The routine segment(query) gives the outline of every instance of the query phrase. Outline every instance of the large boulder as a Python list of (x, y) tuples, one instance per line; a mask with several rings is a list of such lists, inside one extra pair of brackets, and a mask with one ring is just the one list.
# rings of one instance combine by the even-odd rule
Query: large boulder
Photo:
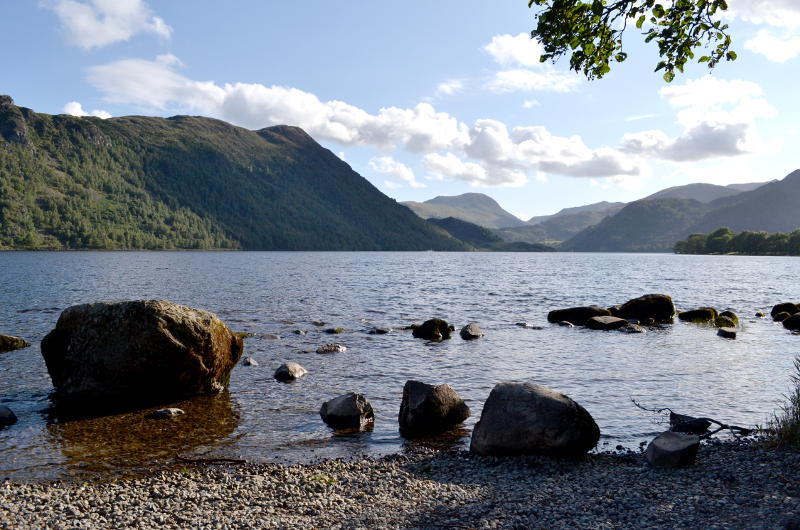
[(42, 340), (41, 351), (60, 402), (80, 402), (85, 407), (122, 405), (133, 408), (174, 401), (198, 395), (218, 392), (228, 385), (230, 373), (241, 357), (244, 343), (215, 314), (162, 300), (141, 300), (124, 302), (77, 305), (63, 310), (54, 329)]
[(409, 380), (404, 384), (403, 395), (398, 419), (401, 434), (407, 438), (432, 435), (444, 432), (467, 419), (470, 415), (470, 409), (453, 388), (446, 384), (435, 386), (417, 381)]
[(702, 307), (697, 309), (682, 312), (678, 313), (678, 318), (682, 321), (697, 323), (711, 323), (717, 318), (718, 314), (717, 309), (710, 307)]
[(597, 316), (589, 319), (586, 323), (586, 327), (593, 330), (615, 330), (626, 326), (630, 323), (624, 319), (612, 316)]
[(784, 303), (780, 303), (774, 306), (773, 307), (769, 315), (773, 318), (780, 313), (786, 312), (790, 315), (800, 312), (800, 305), (789, 302)]
[(470, 447), (471, 451), (483, 455), (521, 455), (540, 454), (558, 456), (580, 456), (595, 447), (599, 439), (600, 431), (592, 416), (581, 406), (569, 397), (539, 385), (523, 383), (502, 383), (495, 386), (484, 405), (480, 419), (474, 427)]
[(324, 422), (335, 429), (361, 428), (374, 421), (374, 414), (372, 406), (363, 395), (352, 392), (342, 395), (325, 402), (320, 409), (320, 415)]
[(6, 426), (12, 425), (18, 421), (16, 416), (11, 409), (4, 405), (0, 405), (0, 429)]
[(421, 325), (414, 328), (412, 333), (415, 338), (420, 338), (432, 341), (439, 341), (447, 339), (450, 339), (451, 335), (455, 328), (442, 319), (435, 318), (426, 321)]
[(608, 316), (612, 314), (609, 310), (595, 306), (582, 306), (555, 310), (549, 312), (547, 318), (548, 322), (553, 323), (559, 323), (563, 321), (569, 322), (575, 325), (583, 326), (591, 318), (597, 316)]
[(666, 431), (651, 441), (646, 450), (645, 455), (646, 459), (651, 466), (671, 468), (682, 467), (692, 465), (695, 461), (700, 444), (700, 438), (696, 435), (670, 431)]
[(30, 346), (30, 343), (19, 337), (7, 335), (0, 334), (0, 353), (3, 353), (15, 350), (26, 348)]
[(619, 308), (618, 316), (629, 320), (634, 319), (641, 321), (646, 321), (651, 319), (656, 322), (667, 322), (671, 321), (675, 314), (676, 310), (672, 300), (669, 296), (661, 294), (649, 294), (628, 301)]
[(800, 313), (797, 313), (782, 321), (783, 327), (789, 330), (796, 331), (800, 330)]
[(279, 381), (293, 381), (306, 375), (308, 371), (296, 362), (289, 361), (280, 365), (276, 370), (273, 377)]

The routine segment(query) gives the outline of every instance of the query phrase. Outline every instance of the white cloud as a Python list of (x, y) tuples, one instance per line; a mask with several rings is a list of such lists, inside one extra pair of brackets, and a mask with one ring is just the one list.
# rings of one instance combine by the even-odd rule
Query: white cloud
[(542, 68), (541, 71), (522, 69), (505, 70), (497, 72), (487, 85), (488, 90), (497, 93), (504, 93), (520, 91), (543, 91), (566, 92), (573, 90), (582, 80), (572, 73), (555, 71), (549, 68)]
[(164, 38), (170, 38), (171, 28), (160, 18), (154, 15), (148, 5), (143, 0), (56, 0), (50, 7), (60, 19), (69, 41), (85, 49), (100, 48), (114, 43), (128, 40), (136, 34), (144, 32), (154, 33)]
[[(414, 172), (404, 164), (387, 156), (375, 157), (369, 161), (369, 166), (376, 172), (390, 176), (398, 181), (403, 182), (414, 188), (425, 188), (425, 184), (418, 182), (415, 177)], [(385, 181), (393, 184), (386, 184), (391, 188), (399, 187), (399, 182)]]
[(786, 34), (783, 38), (774, 36), (769, 30), (761, 29), (755, 37), (745, 42), (744, 48), (760, 55), (762, 55), (772, 62), (782, 63), (794, 58), (800, 54), (800, 35), (790, 34)]
[(644, 114), (646, 115), (641, 115), (633, 116), (626, 118), (626, 121), (637, 121), (646, 119), (650, 119), (656, 117), (656, 115), (652, 114)]
[(90, 112), (85, 111), (80, 103), (75, 101), (70, 101), (63, 107), (63, 111), (67, 114), (78, 117), (93, 116), (103, 119), (107, 119), (112, 117), (111, 114), (104, 110), (93, 110)]
[(444, 155), (436, 153), (429, 154), (424, 157), (424, 164), (427, 169), (434, 173), (437, 178), (450, 177), (465, 181), (472, 184), (487, 183), (487, 172), (485, 168), (478, 164), (473, 162), (465, 162), (452, 152), (449, 152)]
[(542, 51), (541, 45), (536, 39), (531, 39), (529, 34), (521, 33), (515, 36), (508, 34), (494, 36), (491, 42), (482, 48), (499, 64), (508, 65), (516, 64), (526, 66), (535, 66), (540, 65), (540, 59)]
[(530, 109), (540, 105), (540, 102), (536, 100), (525, 100), (522, 105), (522, 107), (526, 109)]
[(728, 17), (737, 17), (754, 24), (764, 24), (778, 27), (791, 28), (800, 28), (800, 3), (796, 0), (734, 0), (729, 3)]
[(464, 86), (462, 81), (458, 79), (451, 79), (443, 82), (438, 85), (436, 89), (436, 96), (447, 96), (455, 94), (463, 90)]

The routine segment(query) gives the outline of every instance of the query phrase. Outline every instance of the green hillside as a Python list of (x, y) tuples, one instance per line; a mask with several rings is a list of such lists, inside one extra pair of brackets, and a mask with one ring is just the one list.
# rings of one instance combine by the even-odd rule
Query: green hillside
[(455, 238), (467, 243), (478, 250), (483, 250), (509, 252), (538, 252), (551, 251), (555, 249), (539, 244), (533, 244), (522, 242), (508, 242), (503, 240), (490, 229), (452, 217), (441, 219), (432, 218), (428, 221), (446, 231)]
[(439, 196), (424, 202), (407, 201), (400, 203), (411, 209), (420, 217), (424, 219), (453, 217), (459, 219), (488, 228), (496, 228), (526, 226), (526, 222), (503, 209), (495, 200), (485, 194), (477, 193), (467, 193), (455, 196)]
[(463, 250), (466, 246), (424, 221), (382, 193), (300, 129), (281, 125), (254, 132), (209, 118), (178, 116), (167, 119), (135, 116), (107, 119), (40, 114), (15, 106), (9, 96), (0, 96), (0, 248), (63, 249), (196, 249), (229, 248), (279, 250)]

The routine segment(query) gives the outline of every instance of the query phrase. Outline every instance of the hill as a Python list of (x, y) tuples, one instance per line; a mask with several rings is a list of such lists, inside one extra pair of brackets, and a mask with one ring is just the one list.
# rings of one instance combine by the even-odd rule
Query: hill
[(598, 217), (598, 220), (605, 216), (615, 213), (625, 206), (626, 203), (620, 202), (614, 202), (602, 201), (600, 202), (581, 206), (564, 208), (552, 215), (534, 216), (528, 220), (528, 224), (538, 224), (543, 222), (561, 217), (587, 213), (596, 214), (604, 214)]
[(12, 98), (0, 95), (0, 248), (105, 249), (233, 248), (268, 250), (463, 250), (466, 246), (392, 201), (298, 127), (280, 126), (251, 131), (214, 119), (185, 116), (162, 118), (133, 116), (108, 119), (41, 114), (14, 105)]
[(453, 217), (488, 228), (500, 228), (526, 225), (526, 222), (506, 211), (493, 199), (485, 194), (477, 193), (466, 193), (458, 196), (438, 196), (422, 203), (410, 201), (400, 203), (409, 208), (420, 217), (424, 219)]
[(446, 231), (454, 237), (470, 245), (478, 250), (484, 250), (514, 252), (534, 252), (551, 251), (555, 249), (539, 244), (532, 244), (521, 242), (507, 242), (503, 240), (492, 231), (484, 227), (458, 219), (451, 217), (441, 219), (430, 219), (429, 222), (434, 224)]
[(685, 199), (693, 199), (703, 203), (709, 203), (717, 199), (724, 197), (733, 196), (742, 192), (738, 189), (729, 187), (703, 183), (696, 183), (685, 185), (672, 187), (662, 190), (644, 198), (643, 200), (650, 200), (670, 198)]

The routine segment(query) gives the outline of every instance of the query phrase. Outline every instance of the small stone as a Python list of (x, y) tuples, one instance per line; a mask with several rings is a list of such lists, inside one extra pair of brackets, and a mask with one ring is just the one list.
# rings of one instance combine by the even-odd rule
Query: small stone
[(159, 409), (150, 413), (145, 416), (146, 418), (155, 419), (161, 419), (172, 418), (186, 413), (181, 408), (162, 408), (164, 409)]
[(306, 369), (297, 363), (289, 361), (284, 363), (275, 371), (274, 376), (275, 379), (281, 381), (293, 381), (309, 373)]
[(312, 321), (311, 324), (317, 327), (323, 327), (327, 324), (325, 322), (319, 321)]
[(241, 363), (244, 366), (258, 366), (259, 364), (253, 357), (247, 356), (249, 357), (244, 358)]
[(755, 317), (760, 318), (766, 318), (766, 317), (765, 313), (758, 311), (760, 312), (756, 312)]
[(271, 333), (267, 333), (269, 334), (265, 334), (261, 337), (264, 339), (271, 340), (280, 340), (281, 338), (279, 335)]
[(296, 329), (292, 332), (297, 335), (303, 336), (307, 335), (308, 332), (304, 330)]
[(330, 343), (322, 346), (317, 349), (316, 353), (322, 354), (339, 353), (343, 353), (347, 351), (347, 348), (343, 345), (336, 343)]
[(0, 405), (0, 428), (11, 425), (17, 422), (17, 418), (11, 409), (4, 405)]
[(477, 324), (471, 323), (462, 328), (460, 331), (460, 335), (462, 339), (467, 340), (474, 340), (484, 336), (484, 334)]

